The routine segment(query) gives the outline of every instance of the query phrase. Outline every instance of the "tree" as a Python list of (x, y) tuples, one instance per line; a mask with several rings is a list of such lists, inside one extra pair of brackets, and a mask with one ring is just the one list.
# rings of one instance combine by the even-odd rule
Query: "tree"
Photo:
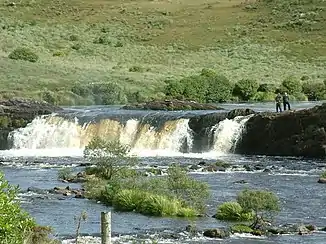
[(239, 193), (237, 197), (237, 201), (241, 206), (245, 212), (253, 211), (255, 216), (254, 221), (251, 227), (253, 228), (257, 228), (257, 225), (261, 223), (261, 219), (264, 223), (265, 217), (272, 217), (276, 213), (280, 211), (279, 200), (277, 196), (273, 192), (262, 190), (252, 190), (246, 189)]
[(129, 146), (123, 145), (117, 140), (106, 140), (98, 137), (94, 137), (86, 147), (84, 151), (84, 157), (96, 165), (95, 174), (99, 177), (106, 180), (111, 180), (115, 177), (119, 177), (121, 173), (126, 173), (126, 169), (131, 166), (135, 164), (135, 159), (129, 156), (130, 149)]
[(287, 78), (283, 80), (282, 85), (285, 90), (286, 91), (290, 94), (301, 93), (302, 91), (302, 86), (301, 82), (293, 77), (287, 77)]

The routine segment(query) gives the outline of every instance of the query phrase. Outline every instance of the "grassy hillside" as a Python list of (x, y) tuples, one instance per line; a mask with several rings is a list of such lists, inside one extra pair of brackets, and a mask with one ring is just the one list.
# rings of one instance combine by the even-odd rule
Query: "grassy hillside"
[[(144, 99), (163, 96), (164, 79), (177, 79), (198, 73), (204, 68), (210, 68), (224, 75), (234, 83), (244, 78), (254, 79), (262, 83), (279, 83), (288, 76), (293, 76), (299, 79), (304, 76), (313, 82), (326, 80), (326, 0), (262, 0), (258, 1), (222, 0), (197, 1), (193, 0), (157, 0), (153, 1), (84, 0), (21, 0), (13, 4), (9, 1), (0, 0), (0, 97), (6, 98), (16, 96), (30, 97), (49, 100), (59, 104), (96, 104), (96, 94), (107, 92), (114, 93), (115, 101), (124, 102), (128, 99), (132, 100), (135, 95)], [(36, 62), (9, 59), (8, 55), (14, 50), (23, 47), (27, 47), (40, 57)], [(117, 83), (119, 90), (115, 87), (103, 88), (90, 88), (90, 84), (105, 83)]]

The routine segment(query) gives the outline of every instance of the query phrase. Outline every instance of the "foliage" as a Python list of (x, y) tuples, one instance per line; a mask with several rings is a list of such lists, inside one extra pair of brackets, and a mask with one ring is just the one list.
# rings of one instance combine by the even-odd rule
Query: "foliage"
[(242, 79), (236, 83), (233, 91), (233, 95), (238, 96), (241, 100), (246, 101), (250, 100), (256, 93), (258, 88), (259, 88), (259, 85), (257, 81), (249, 79)]
[(234, 233), (249, 233), (253, 232), (253, 229), (250, 227), (246, 225), (242, 224), (238, 224), (231, 226), (231, 231)]
[(187, 175), (186, 171), (178, 165), (173, 165), (169, 167), (168, 172), (167, 182), (168, 188), (174, 196), (178, 199), (182, 200), (187, 206), (191, 206), (197, 209), (202, 213), (205, 209), (205, 203), (210, 195), (208, 189), (208, 185), (205, 183), (196, 180)]
[(308, 100), (313, 101), (318, 100), (322, 100), (326, 98), (326, 85), (323, 83), (317, 83), (307, 82), (302, 85), (303, 91), (303, 92), (308, 98)]
[(227, 78), (221, 74), (217, 74), (213, 71), (205, 69), (203, 69), (200, 75), (195, 75), (186, 77), (178, 81), (176, 80), (170, 80), (166, 81), (165, 94), (166, 96), (179, 99), (185, 98), (186, 99), (194, 100), (198, 102), (223, 102), (231, 100), (231, 93), (233, 86)]
[(290, 94), (301, 93), (302, 89), (302, 86), (300, 81), (293, 77), (287, 77), (287, 78), (283, 80), (282, 85), (286, 91)]
[(274, 101), (275, 99), (276, 94), (272, 92), (258, 92), (253, 96), (252, 100), (255, 101), (263, 102), (264, 101)]
[(39, 57), (38, 56), (37, 54), (36, 54), (31, 50), (27, 48), (21, 47), (23, 48), (17, 48), (10, 53), (8, 57), (8, 58), (16, 60), (22, 60), (32, 62), (37, 62)]
[(326, 178), (326, 171), (322, 172), (322, 174), (320, 176), (320, 178)]
[(240, 204), (244, 211), (249, 212), (253, 211), (255, 215), (255, 221), (253, 225), (254, 226), (256, 225), (259, 219), (264, 219), (265, 215), (269, 215), (271, 216), (276, 213), (280, 211), (279, 199), (278, 198), (273, 192), (262, 190), (252, 190), (246, 189), (244, 190), (238, 194), (237, 198), (237, 202)]
[(264, 83), (260, 84), (257, 90), (257, 92), (261, 92), (270, 93), (268, 92), (272, 93), (275, 93), (277, 86), (275, 84), (267, 83)]
[(63, 168), (58, 171), (58, 179), (61, 180), (69, 180), (73, 178), (73, 174), (71, 168), (67, 167)]
[[(307, 96), (303, 93), (299, 92), (294, 93), (292, 96), (295, 98), (292, 100), (301, 101), (306, 101), (308, 100)], [(291, 95), (290, 98), (291, 100)]]
[(45, 226), (40, 226), (36, 225), (38, 226), (34, 226), (28, 233), (24, 240), (24, 244), (58, 244), (62, 243), (58, 240), (56, 240), (49, 238), (49, 236), (52, 232), (53, 231), (51, 227)]
[(95, 136), (85, 148), (84, 153), (84, 158), (91, 160), (92, 163), (96, 165), (98, 171), (96, 176), (105, 180), (110, 180), (115, 177), (119, 177), (122, 170), (135, 164), (135, 159), (129, 156), (130, 147), (123, 145), (117, 140), (112, 141), (103, 139)]
[(248, 221), (253, 219), (253, 216), (251, 212), (244, 212), (241, 206), (238, 202), (225, 202), (218, 207), (216, 217), (217, 219), (231, 221)]
[(7, 180), (6, 181), (2, 172), (0, 172), (0, 203), (1, 201), (0, 210), (1, 217), (0, 220), (0, 238), (3, 243), (14, 244), (19, 243), (23, 243), (23, 241), (27, 235), (36, 225), (35, 221), (25, 212), (21, 209), (19, 203), (16, 199), (18, 192), (18, 187), (15, 187), (9, 184)]

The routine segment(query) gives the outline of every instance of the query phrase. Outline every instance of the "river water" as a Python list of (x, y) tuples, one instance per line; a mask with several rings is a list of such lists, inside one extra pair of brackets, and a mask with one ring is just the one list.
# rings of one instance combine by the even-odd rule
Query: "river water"
[[(240, 136), (246, 117), (236, 121), (222, 121), (213, 128), (212, 143), (207, 151), (193, 153), (190, 149), (192, 145), (191, 131), (187, 125), (187, 118), (193, 114), (208, 113), (208, 111), (186, 112), (155, 112), (155, 116), (152, 112), (134, 111), (122, 111), (115, 107), (69, 107), (60, 115), (66, 119), (50, 116), (36, 119), (24, 129), (16, 131), (12, 134), (13, 148), (6, 151), (0, 151), (1, 169), (10, 183), (19, 185), (22, 191), (20, 195), (23, 207), (42, 225), (49, 225), (53, 227), (55, 236), (63, 240), (73, 238), (76, 228), (75, 217), (83, 211), (87, 211), (88, 219), (82, 224), (81, 231), (84, 236), (98, 236), (100, 231), (100, 211), (112, 211), (112, 229), (114, 243), (151, 243), (151, 240), (157, 240), (161, 243), (307, 243), (326, 243), (326, 233), (320, 232), (305, 236), (293, 235), (274, 236), (266, 238), (247, 235), (236, 235), (224, 240), (213, 240), (200, 235), (192, 236), (185, 232), (186, 226), (190, 224), (200, 229), (228, 226), (227, 224), (211, 217), (216, 211), (216, 207), (222, 202), (234, 200), (238, 192), (247, 187), (272, 190), (279, 196), (281, 203), (281, 211), (275, 221), (279, 224), (303, 223), (316, 225), (320, 227), (326, 226), (326, 196), (325, 185), (317, 183), (318, 177), (326, 167), (326, 161), (288, 157), (249, 156), (232, 154), (232, 144)], [(57, 180), (58, 169), (69, 166), (76, 172), (83, 170), (81, 164), (85, 162), (82, 156), (83, 148), (91, 136), (99, 134), (116, 137), (122, 141), (132, 144), (132, 153), (139, 157), (140, 167), (152, 165), (164, 168), (174, 162), (190, 165), (197, 164), (201, 161), (213, 162), (219, 159), (238, 166), (247, 166), (253, 170), (248, 171), (241, 167), (226, 172), (210, 173), (191, 171), (192, 176), (206, 182), (210, 185), (212, 196), (208, 203), (207, 211), (208, 217), (193, 219), (147, 217), (139, 214), (115, 212), (110, 208), (86, 199), (78, 199), (49, 194), (26, 192), (28, 187), (48, 189), (58, 186), (80, 187), (80, 184), (62, 183)], [(274, 103), (262, 104), (224, 104), (223, 108), (230, 109), (241, 107), (249, 107), (257, 111), (274, 110)], [(148, 126), (151, 116), (156, 118), (156, 123), (162, 123), (158, 134), (152, 126)], [(296, 109), (309, 108), (317, 103), (306, 103), (292, 104)], [(237, 180), (244, 180), (247, 184), (236, 184)], [(97, 126), (88, 124), (92, 120)], [(147, 123), (138, 122), (145, 119)], [(186, 151), (180, 149), (187, 147)]]

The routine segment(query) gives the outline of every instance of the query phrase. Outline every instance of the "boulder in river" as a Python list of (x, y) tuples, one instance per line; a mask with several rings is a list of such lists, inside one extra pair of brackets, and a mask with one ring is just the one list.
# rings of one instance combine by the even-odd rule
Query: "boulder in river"
[(296, 111), (288, 111), (280, 113), (267, 112), (256, 114), (253, 116), (246, 122), (244, 131), (236, 146), (235, 152), (240, 154), (263, 155), (294, 156), (302, 156), (320, 158), (324, 158), (326, 154), (326, 103), (313, 108)]
[(213, 238), (217, 238), (224, 239), (230, 236), (230, 232), (225, 229), (219, 228), (216, 228), (212, 229), (208, 229), (203, 232), (203, 235), (206, 237)]

